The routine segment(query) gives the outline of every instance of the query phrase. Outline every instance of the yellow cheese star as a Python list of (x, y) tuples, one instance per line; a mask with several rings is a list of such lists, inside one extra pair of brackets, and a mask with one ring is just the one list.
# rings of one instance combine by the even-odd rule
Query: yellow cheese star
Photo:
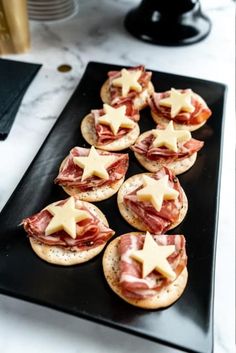
[(116, 157), (111, 155), (100, 155), (93, 146), (91, 148), (88, 156), (75, 157), (73, 158), (73, 162), (82, 168), (83, 168), (82, 181), (89, 177), (93, 176), (94, 175), (106, 180), (109, 179), (109, 175), (106, 169), (108, 167), (115, 161)]
[(162, 178), (158, 180), (156, 180), (146, 175), (143, 175), (143, 183), (144, 187), (138, 191), (137, 192), (137, 199), (140, 201), (147, 201), (151, 202), (153, 206), (158, 212), (161, 210), (162, 206), (163, 200), (170, 200), (175, 199), (178, 197), (179, 193), (178, 191), (168, 186), (168, 176), (166, 175)]
[(118, 132), (120, 127), (131, 128), (135, 127), (134, 126), (134, 122), (126, 116), (126, 106), (122, 106), (118, 108), (112, 108), (114, 107), (107, 105), (109, 104), (105, 104), (104, 103), (103, 108), (106, 114), (98, 118), (99, 123), (110, 126), (111, 130), (115, 136)]
[(175, 245), (166, 245), (168, 246), (161, 245), (159, 246), (150, 234), (147, 231), (145, 238), (144, 244), (142, 250), (133, 251), (130, 256), (136, 260), (142, 263), (142, 277), (144, 278), (148, 275), (154, 270), (158, 271), (160, 273), (165, 277), (172, 280), (176, 279), (176, 273), (172, 269), (167, 259), (175, 250)]
[(83, 210), (78, 210), (80, 209), (75, 208), (75, 201), (73, 197), (70, 197), (63, 206), (52, 205), (54, 204), (50, 205), (46, 208), (53, 216), (46, 229), (44, 234), (48, 235), (52, 234), (58, 231), (63, 230), (67, 233), (74, 239), (76, 238), (76, 223), (82, 220), (90, 217), (89, 213)]
[(177, 142), (183, 142), (187, 141), (191, 139), (191, 134), (189, 131), (185, 130), (174, 130), (173, 123), (171, 120), (165, 129), (161, 130), (157, 129), (153, 129), (152, 132), (155, 138), (155, 140), (153, 140), (152, 145), (153, 147), (157, 147), (164, 146), (175, 152), (177, 152), (178, 151)]
[(142, 73), (140, 70), (134, 70), (130, 71), (125, 69), (122, 69), (121, 72), (121, 77), (119, 77), (115, 79), (113, 79), (112, 84), (113, 86), (122, 88), (122, 96), (126, 98), (130, 90), (134, 90), (138, 92), (140, 92), (142, 91), (142, 87), (139, 83), (138, 80), (140, 77)]
[(171, 118), (173, 118), (178, 115), (178, 114), (181, 110), (189, 112), (193, 112), (195, 108), (194, 107), (191, 103), (191, 96), (192, 96), (191, 92), (182, 93), (177, 91), (176, 89), (172, 88), (170, 94), (170, 96), (166, 98), (160, 100), (159, 104), (163, 106), (171, 107)]

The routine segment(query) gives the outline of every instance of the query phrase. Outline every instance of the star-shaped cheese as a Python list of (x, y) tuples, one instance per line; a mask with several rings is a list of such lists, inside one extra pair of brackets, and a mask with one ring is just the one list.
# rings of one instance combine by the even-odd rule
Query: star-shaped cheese
[(113, 155), (100, 155), (93, 146), (91, 148), (88, 156), (75, 157), (73, 158), (73, 162), (82, 168), (83, 168), (82, 181), (94, 175), (106, 180), (109, 179), (109, 175), (106, 169), (107, 168), (115, 161), (116, 157)]
[(111, 130), (115, 136), (118, 132), (120, 127), (131, 128), (135, 127), (134, 126), (134, 122), (126, 116), (126, 106), (122, 106), (118, 108), (112, 108), (114, 107), (107, 105), (109, 104), (105, 104), (104, 103), (103, 108), (106, 114), (98, 118), (99, 123), (110, 126)]
[(157, 147), (164, 146), (175, 152), (177, 152), (178, 151), (177, 142), (183, 142), (187, 141), (191, 139), (191, 134), (189, 131), (185, 130), (175, 130), (173, 126), (173, 122), (171, 120), (165, 129), (161, 130), (157, 129), (153, 129), (152, 132), (155, 138), (152, 143), (152, 147)]
[(159, 103), (160, 105), (164, 106), (171, 107), (171, 118), (173, 118), (178, 115), (178, 114), (181, 110), (189, 112), (193, 112), (195, 108), (194, 107), (191, 103), (191, 99), (192, 93), (190, 92), (182, 93), (173, 88), (172, 87), (169, 97), (161, 99)]
[(175, 245), (169, 245), (166, 246), (162, 245), (158, 245), (151, 235), (147, 231), (145, 238), (144, 244), (142, 250), (133, 251), (130, 256), (136, 260), (142, 263), (142, 277), (144, 278), (148, 275), (154, 270), (158, 271), (160, 273), (165, 277), (172, 280), (176, 279), (176, 273), (172, 269), (167, 259), (175, 250)]
[(130, 90), (134, 90), (138, 92), (140, 92), (142, 91), (142, 87), (139, 83), (138, 80), (140, 77), (142, 73), (142, 71), (138, 70), (134, 70), (130, 71), (125, 69), (122, 69), (121, 72), (121, 76), (112, 80), (112, 85), (116, 87), (121, 87), (122, 91), (122, 96), (126, 98)]
[(47, 236), (61, 230), (63, 230), (68, 234), (74, 239), (76, 238), (76, 223), (90, 217), (89, 213), (83, 210), (78, 210), (80, 209), (75, 208), (75, 201), (73, 197), (70, 197), (62, 206), (58, 206), (53, 204), (48, 206), (46, 209), (53, 215), (53, 217), (46, 228), (45, 233)]
[(179, 193), (178, 191), (168, 186), (168, 176), (166, 175), (160, 179), (156, 180), (146, 175), (143, 175), (143, 183), (144, 187), (141, 189), (137, 191), (137, 199), (140, 201), (147, 201), (151, 202), (153, 206), (158, 212), (161, 210), (162, 206), (163, 200), (170, 200), (175, 199), (178, 197)]

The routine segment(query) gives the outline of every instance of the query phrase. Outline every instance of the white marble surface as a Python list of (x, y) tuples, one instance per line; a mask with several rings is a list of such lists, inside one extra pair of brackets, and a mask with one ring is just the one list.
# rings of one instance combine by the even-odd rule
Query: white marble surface
[[(26, 54), (7, 57), (17, 60), (43, 63), (43, 67), (27, 91), (11, 132), (7, 140), (0, 143), (0, 209), (2, 208), (19, 181), (80, 80), (87, 62), (91, 60), (127, 65), (145, 64), (151, 69), (198, 77), (226, 83), (229, 89), (226, 110), (225, 132), (222, 177), (220, 200), (219, 231), (217, 250), (214, 315), (214, 335), (215, 353), (231, 353), (234, 349), (234, 236), (233, 232), (234, 206), (233, 194), (234, 176), (233, 152), (234, 148), (234, 28), (234, 2), (229, 0), (202, 0), (202, 6), (210, 17), (213, 24), (210, 36), (202, 42), (188, 47), (170, 48), (151, 45), (137, 41), (125, 32), (122, 23), (124, 16), (139, 0), (80, 0), (80, 12), (70, 21), (47, 24), (31, 22), (32, 50)], [(42, 307), (0, 295), (0, 351), (5, 353), (52, 352), (65, 352), (69, 353), (84, 352), (137, 352), (178, 352), (173, 350), (139, 338)], [(63, 74), (56, 71), (57, 65), (67, 63), (74, 67), (72, 71)]]

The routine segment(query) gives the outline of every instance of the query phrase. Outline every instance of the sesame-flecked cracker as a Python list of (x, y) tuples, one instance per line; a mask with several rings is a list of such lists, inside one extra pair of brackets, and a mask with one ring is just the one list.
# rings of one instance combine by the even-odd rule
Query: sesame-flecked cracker
[(134, 128), (130, 130), (127, 134), (116, 140), (108, 144), (98, 144), (94, 121), (92, 114), (88, 114), (82, 121), (81, 126), (81, 131), (82, 135), (86, 141), (87, 142), (91, 145), (92, 145), (102, 150), (111, 151), (120, 151), (125, 149), (134, 144), (138, 137), (140, 133), (139, 125), (136, 122)]
[(65, 192), (71, 196), (75, 196), (79, 198), (79, 199), (83, 201), (94, 202), (98, 202), (109, 198), (115, 194), (119, 189), (123, 182), (125, 178), (125, 176), (109, 185), (105, 185), (98, 188), (94, 188), (93, 190), (84, 191), (80, 191), (78, 188), (71, 186), (62, 186)]
[(69, 266), (83, 263), (88, 261), (97, 255), (102, 251), (106, 244), (103, 244), (96, 247), (88, 250), (76, 251), (71, 251), (62, 247), (58, 246), (50, 246), (39, 242), (33, 238), (30, 238), (31, 247), (38, 256), (45, 261), (52, 264), (58, 265)]
[[(97, 255), (102, 251), (106, 244), (106, 243), (100, 245), (96, 247), (86, 250), (76, 251), (72, 251), (61, 246), (47, 245), (40, 242), (31, 237), (30, 238), (30, 243), (33, 250), (40, 258), (49, 263), (57, 265), (69, 266), (83, 263), (88, 261)], [(99, 218), (100, 218), (103, 223), (108, 227), (108, 223), (106, 218), (102, 211), (94, 205), (87, 202), (81, 201), (77, 199), (75, 203), (76, 207), (79, 208), (83, 205)], [(58, 204), (56, 202), (52, 204)]]
[[(139, 299), (129, 298), (125, 297), (122, 292), (119, 281), (119, 262), (118, 245), (120, 240), (120, 236), (111, 241), (105, 250), (103, 257), (103, 267), (104, 275), (111, 289), (121, 298), (130, 304), (141, 308), (148, 309), (156, 309), (166, 307), (174, 303), (182, 294), (185, 288), (187, 283), (188, 275), (187, 268), (184, 269), (177, 279), (167, 286), (163, 287), (161, 290), (157, 291), (156, 295), (148, 298), (143, 299)], [(133, 232), (134, 233), (129, 233), (135, 235), (140, 233)]]
[[(75, 196), (79, 199), (83, 201), (92, 202), (98, 202), (109, 198), (115, 194), (119, 189), (123, 182), (125, 178), (125, 175), (124, 177), (116, 181), (115, 181), (109, 185), (105, 185), (98, 188), (95, 188), (91, 190), (84, 191), (80, 191), (80, 189), (76, 187), (72, 186), (62, 186), (62, 187), (67, 194), (71, 196)], [(66, 157), (62, 162), (60, 166), (59, 171), (61, 171), (64, 165), (66, 160), (69, 157)]]
[[(183, 173), (191, 168), (195, 162), (197, 157), (197, 152), (194, 153), (190, 156), (186, 158), (182, 158), (179, 160), (174, 161), (170, 162), (166, 161), (162, 158), (161, 159), (161, 163), (157, 160), (151, 160), (147, 158), (143, 155), (136, 152), (134, 152), (135, 157), (144, 168), (151, 172), (155, 172), (162, 168), (164, 166), (165, 166), (169, 169), (176, 175), (182, 174)], [(137, 144), (143, 140), (152, 133), (150, 132), (152, 131), (147, 131), (145, 132), (139, 136), (136, 142)]]
[[(149, 81), (148, 88), (139, 94), (134, 100), (134, 107), (139, 110), (141, 110), (145, 108), (148, 104), (147, 99), (154, 91), (154, 87), (152, 83), (150, 82)], [(109, 79), (107, 79), (102, 86), (100, 91), (100, 95), (103, 102), (109, 104), (111, 103), (111, 101), (109, 89)]]
[[(153, 174), (149, 173), (141, 173), (133, 176), (126, 180), (122, 185), (119, 190), (117, 197), (117, 202), (119, 210), (123, 218), (132, 226), (137, 229), (142, 231), (146, 231), (148, 230), (145, 224), (124, 204), (123, 200), (125, 195), (132, 192), (132, 191), (136, 189), (140, 186), (142, 185), (142, 176), (145, 175), (151, 176)], [(188, 208), (188, 201), (185, 193), (183, 189), (182, 188), (183, 194), (183, 204), (181, 209), (180, 212), (178, 221), (173, 223), (168, 229), (172, 229), (176, 227), (182, 222), (186, 215)]]
[[(205, 118), (206, 114), (204, 111), (203, 111), (199, 117), (203, 118), (203, 122), (198, 124), (184, 124), (178, 123), (173, 121), (174, 128), (178, 130), (183, 130), (194, 131), (202, 127), (206, 122)], [(163, 117), (152, 111), (151, 110), (151, 115), (154, 121), (158, 124), (160, 124), (166, 127), (170, 121), (172, 119), (168, 119), (164, 117)], [(193, 93), (194, 98), (198, 101), (202, 103), (204, 105), (206, 105), (206, 103), (203, 99), (202, 97), (195, 93)], [(207, 112), (207, 118), (209, 116)]]

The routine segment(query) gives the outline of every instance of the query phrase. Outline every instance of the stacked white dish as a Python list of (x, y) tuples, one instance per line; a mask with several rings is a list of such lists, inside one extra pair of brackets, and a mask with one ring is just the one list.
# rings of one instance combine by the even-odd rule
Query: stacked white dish
[(78, 0), (28, 0), (28, 15), (31, 20), (46, 21), (54, 21), (58, 20), (67, 19), (73, 16), (77, 13), (78, 9)]

